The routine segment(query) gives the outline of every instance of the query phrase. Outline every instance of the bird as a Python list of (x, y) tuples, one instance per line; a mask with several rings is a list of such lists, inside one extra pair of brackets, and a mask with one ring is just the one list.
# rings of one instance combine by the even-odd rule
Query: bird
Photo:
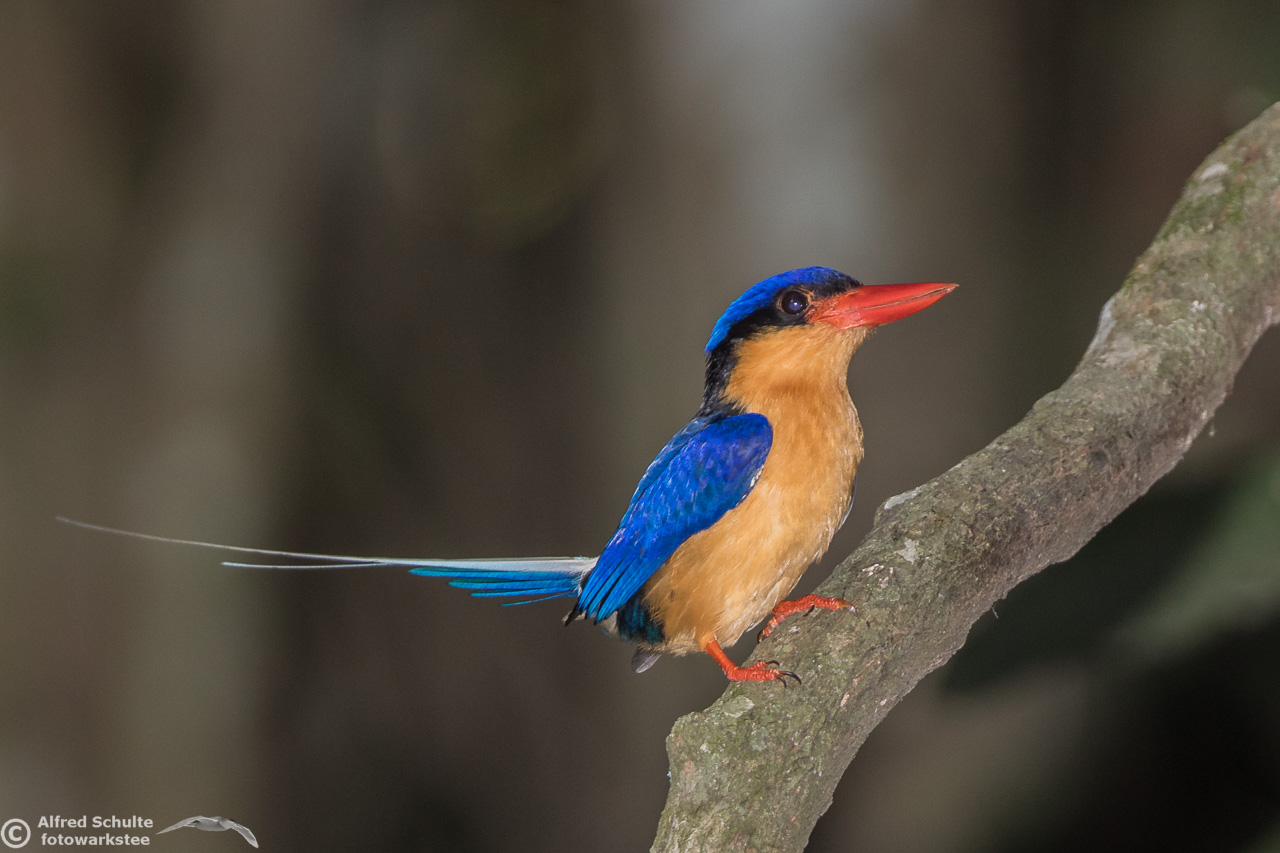
[(163, 834), (179, 828), (195, 828), (207, 831), (215, 831), (236, 830), (254, 848), (258, 849), (259, 845), (253, 833), (246, 827), (228, 818), (222, 817), (212, 817), (196, 816), (184, 820), (156, 833), (156, 835)]
[(715, 660), (729, 681), (801, 682), (801, 678), (772, 659), (738, 667), (723, 650), (762, 620), (761, 640), (789, 616), (816, 610), (852, 610), (851, 602), (809, 594), (793, 601), (785, 598), (808, 568), (822, 558), (852, 508), (863, 451), (863, 431), (846, 382), (851, 358), (875, 328), (919, 312), (955, 289), (955, 283), (865, 284), (832, 268), (811, 266), (780, 273), (754, 284), (733, 301), (715, 323), (705, 347), (705, 383), (701, 403), (693, 418), (662, 448), (642, 476), (617, 527), (598, 557), (448, 560), (358, 557), (248, 548), (141, 534), (77, 522), (84, 527), (163, 541), (318, 561), (309, 565), (224, 562), (230, 566), (257, 568), (354, 568), (402, 565), (415, 575), (442, 578), (477, 597), (514, 599), (508, 605), (564, 598), (575, 599), (564, 624), (586, 619), (635, 647), (632, 669), (644, 673), (660, 656), (705, 652)]

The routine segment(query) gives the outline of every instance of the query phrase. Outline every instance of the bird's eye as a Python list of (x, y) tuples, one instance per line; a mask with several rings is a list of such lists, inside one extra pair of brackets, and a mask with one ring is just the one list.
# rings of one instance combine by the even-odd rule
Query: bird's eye
[(782, 311), (791, 315), (797, 315), (805, 311), (809, 304), (809, 299), (807, 294), (802, 291), (796, 290), (789, 290), (782, 295), (779, 301), (779, 305)]

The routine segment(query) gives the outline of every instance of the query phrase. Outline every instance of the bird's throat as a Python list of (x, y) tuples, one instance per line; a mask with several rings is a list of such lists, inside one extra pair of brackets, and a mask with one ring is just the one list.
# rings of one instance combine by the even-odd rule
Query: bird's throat
[(737, 343), (732, 367), (724, 384), (722, 395), (725, 402), (737, 409), (769, 415), (794, 402), (827, 398), (832, 402), (848, 400), (847, 373), (851, 357), (868, 335), (868, 329), (838, 330), (826, 325), (817, 324), (776, 330)]

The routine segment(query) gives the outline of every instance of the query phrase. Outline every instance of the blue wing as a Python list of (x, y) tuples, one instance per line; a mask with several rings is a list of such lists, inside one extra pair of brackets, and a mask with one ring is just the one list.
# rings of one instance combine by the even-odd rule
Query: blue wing
[(686, 539), (712, 525), (747, 496), (759, 475), (772, 443), (772, 430), (767, 419), (759, 413), (694, 419), (667, 444), (646, 471), (618, 528), (589, 575), (574, 610), (596, 621), (606, 617), (626, 603)]

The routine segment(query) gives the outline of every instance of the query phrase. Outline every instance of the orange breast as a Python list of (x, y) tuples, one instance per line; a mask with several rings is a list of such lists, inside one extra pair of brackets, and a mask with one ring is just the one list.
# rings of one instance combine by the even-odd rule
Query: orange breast
[(726, 395), (745, 410), (766, 415), (773, 429), (773, 442), (759, 479), (748, 496), (712, 527), (687, 539), (644, 587), (645, 604), (662, 625), (666, 641), (660, 650), (678, 654), (700, 650), (711, 638), (728, 647), (762, 618), (791, 590), (807, 568), (824, 554), (851, 504), (854, 477), (862, 457), (862, 431), (844, 381), (849, 359), (862, 335), (809, 326), (780, 331), (740, 345), (739, 358)]

